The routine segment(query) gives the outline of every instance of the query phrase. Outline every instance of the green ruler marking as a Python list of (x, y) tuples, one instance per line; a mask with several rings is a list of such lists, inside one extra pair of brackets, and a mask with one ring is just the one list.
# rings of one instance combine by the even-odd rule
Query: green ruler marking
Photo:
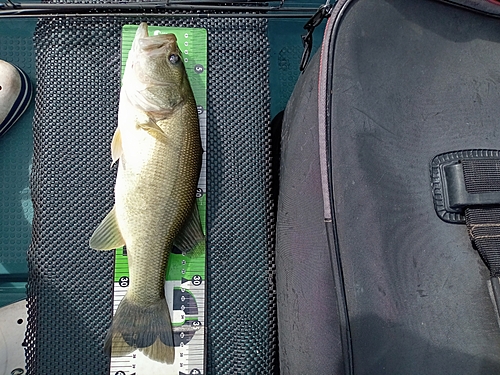
[[(203, 244), (201, 248), (192, 250), (195, 255), (176, 253), (170, 254), (168, 268), (166, 274), (165, 290), (172, 318), (176, 356), (174, 364), (170, 365), (163, 364), (150, 360), (138, 350), (124, 357), (111, 357), (110, 375), (149, 375), (153, 374), (200, 375), (205, 373), (205, 249)], [(172, 33), (176, 35), (178, 44), (183, 56), (184, 63), (197, 104), (203, 148), (206, 151), (207, 59), (207, 34), (205, 29), (149, 26), (149, 36), (161, 33)], [(127, 290), (129, 277), (126, 248), (118, 248), (115, 253), (114, 298), (114, 312)], [(206, 234), (206, 158), (204, 153), (202, 168), (198, 185), (197, 201), (203, 229)], [(124, 25), (122, 29), (122, 77), (128, 56), (138, 25)]]

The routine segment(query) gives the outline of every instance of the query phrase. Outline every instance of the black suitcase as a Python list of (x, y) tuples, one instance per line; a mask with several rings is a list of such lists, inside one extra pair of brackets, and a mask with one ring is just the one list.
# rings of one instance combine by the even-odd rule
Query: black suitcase
[(375, 0), (339, 0), (331, 11), (321, 50), (314, 56), (299, 80), (284, 115), (277, 230), (277, 277), (280, 365), (282, 374), (500, 374), (500, 331), (498, 323), (499, 230), (500, 174), (500, 2), (491, 1)]

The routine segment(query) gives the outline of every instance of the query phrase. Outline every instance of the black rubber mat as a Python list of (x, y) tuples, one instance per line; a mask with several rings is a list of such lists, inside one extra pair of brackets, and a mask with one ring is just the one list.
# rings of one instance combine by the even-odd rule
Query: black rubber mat
[[(98, 217), (112, 206), (115, 171), (110, 169), (109, 144), (116, 125), (120, 82), (120, 34), (122, 25), (140, 21), (121, 18), (69, 18), (40, 20), (35, 33), (37, 90), (34, 127), (34, 158), (31, 182), (34, 207), (33, 238), (29, 253), (27, 368), (28, 374), (109, 374), (109, 360), (102, 351), (103, 341), (112, 316), (112, 254), (93, 251), (88, 248), (88, 238), (97, 224)], [(208, 235), (207, 264), (208, 298), (207, 337), (207, 374), (264, 374), (272, 372), (276, 345), (272, 277), (272, 225), (270, 196), (268, 55), (267, 24), (265, 20), (246, 18), (218, 18), (206, 19), (181, 18), (160, 22), (165, 25), (207, 28), (208, 34), (208, 72), (207, 221)], [(150, 24), (158, 24), (158, 19), (151, 19)]]

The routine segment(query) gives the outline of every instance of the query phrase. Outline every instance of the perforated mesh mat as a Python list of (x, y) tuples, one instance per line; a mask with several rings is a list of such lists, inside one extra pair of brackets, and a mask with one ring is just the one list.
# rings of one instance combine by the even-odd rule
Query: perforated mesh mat
[[(122, 24), (139, 22), (122, 18), (69, 18), (40, 20), (35, 33), (37, 91), (34, 125), (34, 157), (31, 181), (34, 207), (33, 238), (29, 253), (27, 370), (30, 375), (55, 373), (104, 375), (109, 373), (109, 359), (102, 351), (103, 341), (112, 316), (112, 288), (113, 254), (88, 249), (88, 238), (102, 216), (113, 204), (114, 169), (110, 169), (109, 143), (116, 125), (120, 82), (120, 36)], [(208, 233), (207, 298), (208, 374), (266, 374), (272, 372), (275, 349), (275, 324), (270, 277), (273, 268), (271, 206), (269, 198), (269, 135), (268, 45), (265, 20), (219, 18), (200, 20), (185, 18), (160, 22), (165, 25), (207, 28), (208, 34), (208, 76), (207, 223)], [(158, 20), (152, 19), (149, 24), (158, 24)]]

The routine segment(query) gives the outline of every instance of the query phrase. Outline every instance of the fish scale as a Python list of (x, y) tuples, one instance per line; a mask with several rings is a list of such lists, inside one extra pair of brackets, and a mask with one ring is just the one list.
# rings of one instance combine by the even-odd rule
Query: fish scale
[[(195, 155), (200, 152), (196, 148), (196, 142), (188, 142), (182, 149), (186, 150), (193, 149), (177, 155), (176, 151), (159, 142), (155, 142), (157, 146), (156, 154), (164, 154), (164, 158), (156, 157), (148, 157), (152, 162), (141, 169), (141, 174), (132, 173), (131, 177), (123, 176), (123, 185), (132, 184), (141, 187), (140, 182), (145, 174), (153, 177), (144, 182), (155, 185), (151, 190), (157, 193), (155, 197), (148, 197), (148, 201), (156, 205), (164, 204), (165, 208), (151, 207), (144, 208), (143, 212), (152, 224), (156, 222), (163, 223), (161, 227), (154, 225), (147, 225), (145, 233), (131, 233), (131, 237), (138, 238), (143, 237), (142, 243), (135, 243), (127, 246), (129, 256), (133, 259), (131, 263), (129, 293), (139, 300), (147, 302), (149, 291), (156, 293), (163, 293), (164, 272), (170, 249), (177, 234), (180, 230), (182, 221), (188, 214), (194, 202), (196, 187), (196, 182), (187, 184), (181, 181), (197, 181), (199, 162)], [(142, 249), (146, 246), (150, 247), (147, 252), (136, 252), (135, 248)], [(143, 285), (154, 285), (154, 287), (145, 291)], [(175, 179), (168, 176), (179, 175), (183, 178)], [(177, 137), (186, 139), (190, 136), (188, 131), (184, 137)], [(160, 241), (152, 241), (152, 238), (158, 238)], [(172, 143), (177, 144), (176, 139), (172, 139)], [(157, 216), (152, 216), (150, 212), (155, 212)], [(166, 229), (164, 233), (157, 233), (163, 229)], [(131, 228), (135, 228), (134, 223), (131, 223)], [(164, 250), (165, 246), (168, 251)], [(163, 164), (160, 160), (164, 160)]]

